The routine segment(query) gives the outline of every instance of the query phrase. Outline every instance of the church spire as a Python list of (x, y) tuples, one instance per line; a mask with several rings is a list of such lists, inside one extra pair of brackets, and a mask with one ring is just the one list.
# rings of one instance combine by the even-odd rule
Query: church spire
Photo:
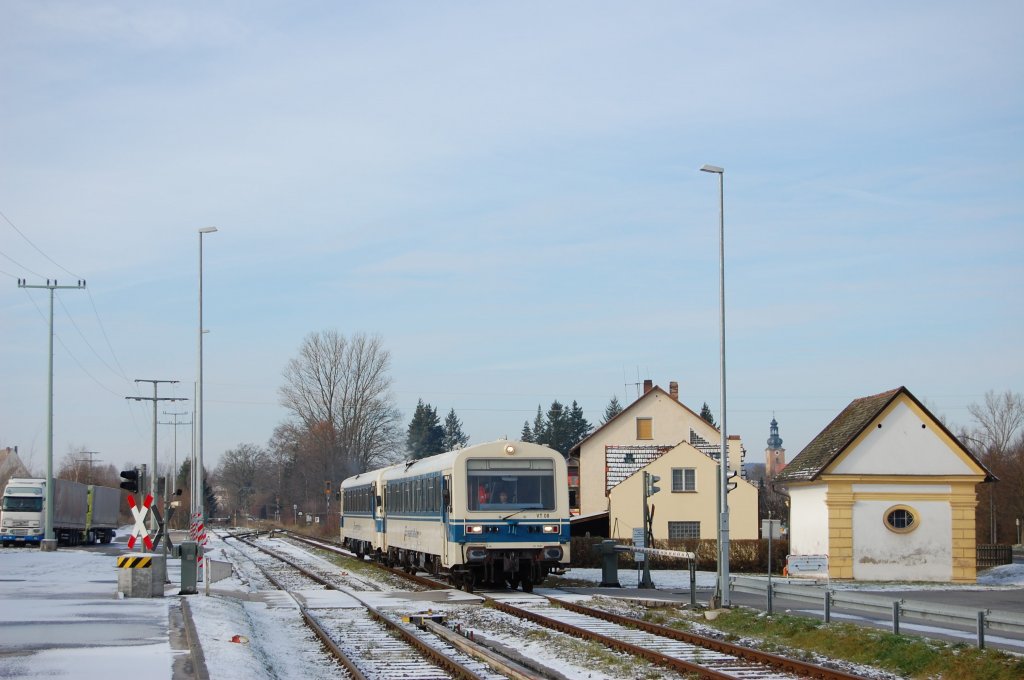
[(770, 435), (767, 441), (768, 449), (782, 449), (783, 443), (779, 433), (778, 424), (774, 416), (770, 424)]

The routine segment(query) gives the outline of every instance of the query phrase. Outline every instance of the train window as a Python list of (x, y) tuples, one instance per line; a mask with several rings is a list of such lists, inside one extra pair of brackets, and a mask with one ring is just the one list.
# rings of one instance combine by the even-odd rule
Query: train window
[(506, 459), (472, 459), (467, 462), (468, 497), (470, 510), (514, 511), (528, 509), (555, 510), (554, 462), (549, 459), (522, 459), (510, 461)]

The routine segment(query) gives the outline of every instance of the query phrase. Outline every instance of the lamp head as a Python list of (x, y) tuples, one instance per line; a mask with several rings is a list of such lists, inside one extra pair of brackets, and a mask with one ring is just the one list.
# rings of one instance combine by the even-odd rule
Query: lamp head
[(704, 164), (700, 169), (701, 171), (706, 172), (718, 174), (724, 174), (724, 169), (720, 167), (712, 165)]
[(214, 226), (210, 226), (212, 227), (207, 227), (199, 229), (199, 233), (203, 234), (217, 232), (218, 228)]

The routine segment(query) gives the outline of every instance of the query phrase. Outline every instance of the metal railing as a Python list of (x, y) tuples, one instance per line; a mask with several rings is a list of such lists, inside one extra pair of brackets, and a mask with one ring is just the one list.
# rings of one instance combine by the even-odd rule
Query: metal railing
[(827, 587), (795, 584), (786, 580), (771, 582), (771, 590), (767, 579), (735, 576), (730, 580), (733, 590), (750, 594), (765, 595), (770, 603), (774, 598), (782, 597), (792, 600), (822, 605), (824, 622), (830, 622), (832, 607), (840, 607), (878, 615), (891, 615), (893, 634), (900, 634), (900, 620), (905, 617), (936, 623), (976, 628), (978, 649), (985, 648), (985, 631), (992, 630), (1024, 636), (1024, 615), (1012, 612), (924, 602), (851, 591), (837, 591)]

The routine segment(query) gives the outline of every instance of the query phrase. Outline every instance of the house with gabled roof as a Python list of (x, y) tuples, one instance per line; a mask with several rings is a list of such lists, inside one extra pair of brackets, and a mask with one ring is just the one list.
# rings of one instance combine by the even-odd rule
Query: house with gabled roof
[[(577, 445), (570, 453), (579, 460), (578, 491), (579, 519), (573, 521), (603, 528), (590, 530), (613, 538), (629, 538), (633, 527), (641, 527), (643, 498), (642, 474), (645, 470), (661, 477), (661, 492), (650, 498), (656, 509), (654, 517), (654, 535), (655, 539), (678, 538), (715, 538), (717, 534), (717, 514), (718, 472), (721, 438), (719, 430), (679, 401), (678, 383), (671, 381), (668, 392), (646, 380), (643, 395)], [(737, 488), (729, 494), (731, 537), (757, 538), (757, 489), (737, 476)], [(730, 470), (741, 471), (745, 453), (739, 436), (729, 436), (728, 447)]]
[(906, 580), (973, 583), (976, 579), (975, 509), (977, 484), (996, 480), (966, 447), (904, 386), (875, 395), (855, 399), (782, 470), (775, 483), (787, 486), (790, 498), (790, 551), (797, 555), (828, 555), (829, 577), (862, 580)]

